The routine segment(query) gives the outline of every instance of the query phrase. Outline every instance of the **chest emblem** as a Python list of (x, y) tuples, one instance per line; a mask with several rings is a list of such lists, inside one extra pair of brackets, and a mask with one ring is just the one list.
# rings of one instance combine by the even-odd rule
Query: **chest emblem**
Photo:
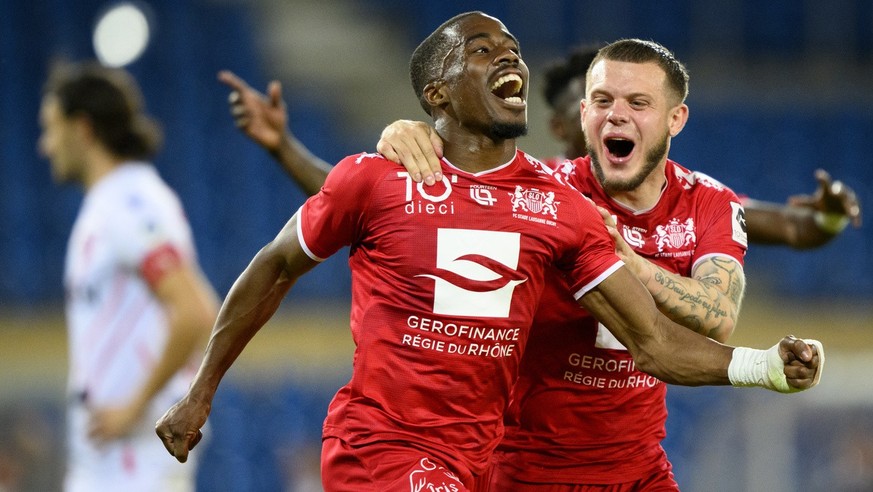
[(539, 190), (535, 188), (526, 189), (520, 186), (516, 186), (514, 193), (509, 194), (511, 198), (513, 212), (523, 211), (527, 213), (550, 216), (552, 219), (557, 220), (557, 207), (561, 202), (555, 200), (555, 193), (551, 191), (545, 192)]
[(680, 222), (678, 218), (673, 218), (665, 225), (657, 225), (655, 237), (659, 252), (663, 252), (665, 248), (670, 249), (679, 249), (696, 242), (696, 236), (693, 218), (689, 218), (684, 222)]

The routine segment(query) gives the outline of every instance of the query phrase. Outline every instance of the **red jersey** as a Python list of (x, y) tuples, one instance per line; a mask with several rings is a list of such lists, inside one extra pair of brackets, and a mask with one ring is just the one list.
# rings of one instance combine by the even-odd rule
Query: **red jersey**
[[(665, 435), (666, 407), (666, 384), (636, 369), (629, 353), (614, 336), (574, 302), (563, 275), (551, 270), (520, 369), (520, 375), (507, 416), (506, 436), (494, 459), (507, 475), (529, 482), (589, 484), (632, 482), (670, 465), (660, 444)], [(638, 254), (670, 271), (689, 277), (696, 262), (710, 255), (724, 255), (742, 264), (746, 249), (745, 222), (739, 200), (732, 191), (710, 177), (690, 171), (668, 159), (666, 166), (666, 185), (655, 207), (637, 213), (608, 197), (594, 175), (588, 156), (559, 164), (558, 175), (612, 213), (624, 238)]]
[(573, 188), (560, 183), (542, 163), (519, 151), (511, 162), (489, 171), (471, 175), (443, 161), (444, 180), (429, 188), (415, 182), (395, 164), (374, 153), (347, 157), (333, 169), (321, 191), (302, 205), (297, 225), (300, 242), (313, 259), (324, 259), (349, 244), (352, 279), (351, 333), (356, 346), (351, 381), (339, 390), (329, 406), (323, 436), (340, 438), (352, 445), (394, 440), (423, 448), (444, 459), (448, 465), (481, 474), (503, 433), (503, 416), (544, 283), (545, 267), (552, 265), (568, 277), (568, 284), (580, 297), (622, 265), (595, 207)]

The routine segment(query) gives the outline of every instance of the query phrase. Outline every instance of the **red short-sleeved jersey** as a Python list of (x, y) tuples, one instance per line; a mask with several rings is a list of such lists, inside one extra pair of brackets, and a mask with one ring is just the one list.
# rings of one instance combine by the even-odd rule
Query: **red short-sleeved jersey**
[[(495, 458), (506, 474), (528, 482), (596, 484), (631, 482), (663, 468), (667, 459), (659, 443), (664, 437), (666, 384), (635, 369), (634, 362), (625, 348), (602, 326), (575, 303), (560, 272), (551, 271), (522, 363), (507, 420), (506, 435)], [(667, 184), (653, 209), (635, 212), (608, 197), (592, 172), (590, 157), (559, 163), (557, 173), (597, 204), (611, 211), (624, 238), (638, 254), (679, 275), (690, 276), (695, 263), (710, 255), (724, 255), (742, 264), (746, 248), (745, 222), (739, 200), (733, 192), (710, 177), (690, 171), (669, 160), (666, 166)]]
[(353, 446), (385, 440), (407, 441), (429, 449), (453, 466), (480, 473), (502, 434), (502, 418), (544, 282), (544, 271), (550, 264), (567, 276), (569, 287), (580, 296), (622, 265), (596, 209), (572, 187), (561, 185), (548, 168), (520, 151), (510, 163), (479, 174), (467, 173), (443, 161), (444, 181), (430, 188), (418, 185), (393, 163), (374, 153), (347, 157), (333, 169), (320, 193), (306, 201), (298, 215), (298, 238), (312, 259), (323, 259), (349, 244), (352, 279), (351, 331), (356, 347), (351, 381), (338, 392), (330, 406), (324, 428), (324, 436), (339, 437)]

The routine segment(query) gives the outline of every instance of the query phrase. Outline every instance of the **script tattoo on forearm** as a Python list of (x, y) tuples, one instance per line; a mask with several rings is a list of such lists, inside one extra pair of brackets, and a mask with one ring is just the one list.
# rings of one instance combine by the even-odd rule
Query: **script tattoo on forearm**
[(660, 309), (673, 320), (697, 332), (712, 338), (717, 338), (723, 331), (726, 338), (735, 323), (744, 287), (744, 278), (740, 267), (735, 261), (714, 257), (699, 265), (696, 271), (696, 278), (679, 278), (657, 267), (653, 280), (662, 287), (657, 294), (653, 292), (653, 296)]

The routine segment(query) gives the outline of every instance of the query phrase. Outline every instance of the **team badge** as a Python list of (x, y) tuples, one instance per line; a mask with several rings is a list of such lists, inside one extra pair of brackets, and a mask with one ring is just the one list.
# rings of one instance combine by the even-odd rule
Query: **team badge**
[(511, 198), (513, 212), (521, 211), (534, 214), (551, 216), (553, 220), (557, 220), (557, 207), (561, 202), (555, 201), (555, 193), (551, 191), (545, 192), (539, 190), (535, 188), (526, 189), (521, 186), (516, 186), (515, 192), (509, 194)]
[(656, 227), (656, 241), (659, 252), (663, 252), (665, 248), (674, 249), (679, 249), (691, 243), (696, 242), (696, 236), (693, 218), (688, 218), (683, 224), (678, 218), (672, 218), (667, 225), (660, 225)]

